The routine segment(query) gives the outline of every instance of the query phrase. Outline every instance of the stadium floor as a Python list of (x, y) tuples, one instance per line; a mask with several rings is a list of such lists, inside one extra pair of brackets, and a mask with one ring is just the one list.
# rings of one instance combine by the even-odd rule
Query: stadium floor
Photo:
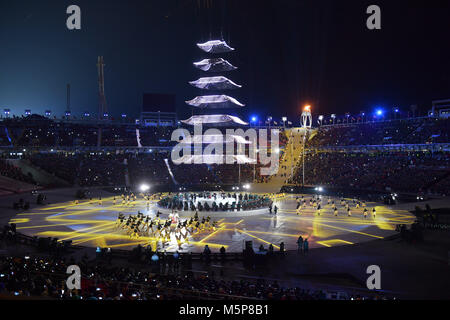
[[(169, 241), (164, 243), (156, 237), (148, 236), (132, 238), (116, 226), (118, 213), (135, 214), (139, 211), (146, 215), (155, 216), (158, 209), (155, 202), (151, 203), (148, 211), (145, 199), (138, 199), (133, 206), (113, 204), (113, 197), (103, 197), (101, 206), (97, 199), (91, 202), (84, 200), (77, 204), (72, 201), (61, 202), (34, 208), (27, 212), (19, 213), (9, 221), (17, 224), (17, 230), (24, 234), (42, 237), (55, 237), (61, 240), (72, 240), (73, 245), (127, 249), (131, 249), (139, 244), (143, 246), (151, 246), (160, 250), (201, 252), (206, 244), (216, 253), (223, 245), (228, 252), (241, 252), (246, 241), (253, 241), (253, 247), (257, 250), (262, 243), (266, 249), (271, 243), (277, 251), (280, 243), (284, 242), (286, 250), (296, 250), (298, 237), (308, 238), (310, 248), (331, 247), (359, 243), (387, 237), (395, 233), (395, 226), (399, 224), (410, 224), (414, 222), (414, 216), (406, 210), (384, 206), (377, 203), (366, 203), (370, 213), (375, 206), (376, 210), (376, 219), (370, 215), (366, 220), (363, 216), (363, 209), (352, 206), (352, 216), (347, 216), (345, 208), (340, 205), (339, 199), (332, 197), (338, 207), (339, 213), (337, 217), (333, 215), (331, 205), (324, 205), (320, 217), (312, 206), (307, 205), (299, 216), (295, 213), (297, 195), (289, 195), (276, 201), (275, 204), (280, 208), (277, 215), (271, 214), (265, 209), (260, 210), (259, 214), (245, 215), (230, 212), (226, 217), (222, 215), (215, 218), (213, 213), (199, 213), (199, 217), (210, 215), (218, 224), (215, 231), (201, 231), (185, 239), (177, 240), (174, 234)], [(161, 220), (167, 219), (168, 213), (162, 213)], [(312, 195), (305, 195), (306, 200), (310, 199)], [(182, 214), (182, 219), (186, 218), (186, 214)]]

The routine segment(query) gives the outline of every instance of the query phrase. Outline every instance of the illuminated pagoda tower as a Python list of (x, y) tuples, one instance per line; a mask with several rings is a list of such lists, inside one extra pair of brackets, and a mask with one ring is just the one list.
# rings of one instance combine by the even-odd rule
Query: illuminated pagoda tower
[[(209, 93), (209, 94), (198, 96), (186, 102), (190, 106), (201, 110), (201, 114), (197, 115), (193, 115), (188, 119), (181, 122), (189, 125), (224, 126), (245, 126), (249, 124), (236, 116), (225, 113), (217, 112), (220, 110), (228, 110), (240, 108), (245, 106), (236, 99), (222, 92), (240, 88), (242, 87), (221, 74), (238, 69), (223, 58), (214, 57), (204, 59), (198, 62), (194, 62), (194, 66), (204, 72), (205, 76), (189, 83), (195, 87)], [(255, 163), (255, 160), (241, 154), (244, 149), (252, 143), (238, 136), (229, 136), (227, 141), (221, 141), (225, 143), (233, 141), (238, 144), (239, 154), (235, 155), (227, 155), (225, 159), (227, 163), (231, 159), (235, 161), (239, 164), (239, 182), (240, 180), (240, 164), (249, 163)], [(196, 45), (208, 54), (219, 54), (234, 51), (224, 40), (214, 40)], [(189, 156), (184, 160), (200, 163), (216, 163), (222, 155), (213, 155), (209, 156), (197, 155)], [(205, 135), (200, 143), (205, 144), (218, 142), (221, 138), (214, 135)], [(183, 143), (189, 144), (198, 142), (187, 139)]]
[[(206, 111), (212, 111), (214, 114), (208, 114), (194, 115), (190, 118), (181, 122), (191, 125), (224, 125), (228, 124), (243, 125), (249, 125), (238, 117), (226, 114), (216, 114), (213, 109), (219, 110), (240, 108), (246, 106), (232, 97), (221, 92), (242, 87), (224, 76), (218, 74), (238, 69), (223, 58), (218, 58), (214, 57), (201, 60), (198, 62), (194, 62), (194, 66), (206, 73), (207, 76), (202, 77), (197, 80), (188, 82), (193, 86), (199, 89), (216, 93), (198, 96), (186, 102), (189, 106)], [(212, 40), (204, 43), (196, 44), (200, 49), (209, 54), (219, 54), (234, 51), (234, 48), (230, 47), (224, 40)]]

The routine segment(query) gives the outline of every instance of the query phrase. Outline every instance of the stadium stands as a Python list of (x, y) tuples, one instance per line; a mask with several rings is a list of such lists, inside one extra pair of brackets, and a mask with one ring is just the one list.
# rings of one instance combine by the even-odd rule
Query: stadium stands
[[(100, 131), (98, 125), (86, 123), (74, 123), (35, 117), (5, 119), (0, 130), (0, 140), (5, 146), (12, 141), (12, 148), (4, 149), (3, 158), (20, 157), (26, 158), (34, 165), (72, 184), (82, 186), (109, 186), (136, 185), (144, 181), (156, 185), (164, 185), (178, 183), (182, 185), (203, 184), (234, 184), (238, 182), (269, 181), (268, 177), (259, 176), (259, 165), (209, 165), (205, 164), (177, 165), (170, 161), (171, 134), (175, 127), (142, 127), (132, 124), (103, 124)], [(448, 194), (449, 156), (445, 144), (449, 141), (450, 119), (418, 118), (414, 119), (334, 125), (319, 127), (306, 143), (307, 155), (305, 159), (306, 184), (381, 191), (415, 192), (430, 192), (438, 194)], [(1, 175), (33, 184), (32, 177), (23, 175), (19, 169), (2, 161), (0, 165)], [(289, 182), (297, 184), (301, 183), (302, 161), (300, 156), (297, 160), (296, 174)], [(285, 134), (280, 134), (280, 149), (286, 145), (288, 138)], [(390, 149), (393, 145), (398, 146), (394, 151)], [(414, 147), (423, 146), (419, 151)]]
[(382, 122), (373, 122), (344, 125), (338, 125), (324, 126), (319, 129), (317, 134), (308, 144), (308, 146), (317, 148), (326, 146), (375, 145), (414, 144), (448, 143), (450, 139), (450, 119), (422, 118), (419, 119), (413, 119), (397, 120)]
[[(413, 119), (334, 125), (320, 127), (311, 137), (306, 145), (307, 153), (305, 159), (305, 185), (320, 186), (387, 192), (431, 193), (442, 195), (449, 195), (450, 155), (448, 151), (448, 145), (450, 134), (450, 119), (422, 118)], [(290, 183), (301, 184), (303, 179), (303, 162), (299, 160), (296, 173)]]
[[(424, 192), (428, 190), (447, 195), (450, 190), (443, 185), (444, 188), (438, 188), (443, 179), (448, 178), (450, 163), (450, 153), (440, 153), (436, 154), (416, 152), (397, 152), (393, 153), (387, 152), (355, 153), (337, 152), (333, 153), (327, 152), (307, 153), (305, 160), (305, 185), (311, 185), (330, 186), (344, 188), (377, 191), (416, 192)], [(302, 164), (300, 163), (297, 173), (293, 180), (294, 183), (301, 183)]]

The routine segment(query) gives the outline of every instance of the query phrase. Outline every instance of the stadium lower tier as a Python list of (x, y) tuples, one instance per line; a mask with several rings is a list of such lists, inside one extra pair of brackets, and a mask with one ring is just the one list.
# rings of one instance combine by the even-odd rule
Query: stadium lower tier
[(441, 195), (447, 195), (450, 191), (450, 153), (444, 152), (380, 152), (361, 153), (317, 152), (310, 152), (306, 154), (304, 163), (300, 162), (295, 175), (289, 182), (296, 184), (301, 184), (303, 180), (303, 164), (305, 175), (305, 185), (365, 190), (402, 192), (416, 193), (420, 192), (424, 193), (428, 192)]
[[(255, 182), (268, 183), (274, 177), (260, 175), (261, 165), (246, 164), (242, 165), (235, 164), (229, 165), (186, 164), (176, 165), (170, 160), (170, 155), (166, 152), (158, 152), (139, 154), (126, 153), (118, 154), (97, 152), (93, 153), (42, 153), (28, 154), (22, 159), (0, 161), (3, 176), (29, 183), (37, 182), (42, 186), (47, 186), (46, 181), (39, 181), (39, 172), (43, 171), (60, 180), (56, 182), (66, 181), (68, 185), (77, 185), (86, 187), (97, 186), (128, 186), (135, 187), (144, 183), (150, 185), (188, 187), (194, 185), (234, 185)], [(294, 160), (298, 163), (293, 167), (282, 158), (279, 167), (289, 173), (281, 176), (282, 184), (286, 182), (299, 185), (303, 184), (303, 171), (305, 185), (357, 189), (383, 192), (430, 193), (441, 195), (450, 194), (450, 152), (438, 152), (409, 151), (399, 152), (380, 151), (364, 152), (321, 152), (317, 150), (308, 150), (304, 163), (301, 157)], [(33, 167), (21, 171), (19, 167)], [(294, 171), (294, 177), (289, 175)], [(51, 187), (53, 182), (47, 182)]]
[(262, 249), (268, 250), (270, 245), (276, 251), (284, 247), (285, 250), (296, 250), (298, 237), (308, 240), (309, 248), (329, 247), (352, 244), (385, 238), (396, 233), (396, 226), (402, 224), (408, 225), (414, 222), (415, 217), (406, 210), (353, 199), (306, 195), (265, 195), (273, 201), (271, 208), (267, 207), (253, 208), (249, 210), (216, 211), (212, 210), (182, 210), (163, 208), (157, 205), (161, 195), (148, 198), (141, 196), (127, 198), (118, 196), (106, 195), (103, 190), (101, 196), (88, 200), (63, 201), (46, 205), (18, 214), (9, 221), (16, 224), (18, 232), (32, 236), (57, 238), (61, 241), (71, 241), (75, 245), (109, 248), (131, 249), (137, 246), (151, 246), (153, 250), (165, 250), (169, 252), (202, 252), (206, 244), (213, 252), (217, 252), (223, 247), (229, 252), (242, 252), (247, 242), (251, 241), (255, 251)]

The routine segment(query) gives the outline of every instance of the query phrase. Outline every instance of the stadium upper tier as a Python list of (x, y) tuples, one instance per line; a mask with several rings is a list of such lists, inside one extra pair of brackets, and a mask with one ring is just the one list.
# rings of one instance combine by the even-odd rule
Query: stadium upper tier
[(346, 126), (325, 126), (320, 128), (315, 136), (308, 142), (308, 146), (317, 148), (329, 146), (387, 145), (404, 144), (450, 143), (450, 119), (422, 118), (418, 119), (399, 120), (383, 122), (372, 122), (360, 124), (354, 124)]
[[(174, 127), (148, 127), (129, 124), (103, 124), (100, 138), (97, 124), (79, 124), (71, 122), (45, 120), (47, 121), (29, 121), (18, 118), (8, 120), (4, 119), (0, 124), (0, 147), (38, 147), (47, 148), (70, 147), (97, 147), (99, 138), (101, 147), (139, 147), (137, 136), (139, 132), (140, 145), (147, 147), (167, 147), (173, 145), (170, 141)], [(349, 126), (331, 126), (319, 128), (317, 132), (307, 143), (307, 148), (319, 148), (331, 146), (386, 145), (446, 143), (450, 143), (450, 119), (442, 119), (429, 118), (425, 119), (400, 120), (389, 122), (381, 122), (347, 125)], [(224, 119), (220, 116), (210, 116), (195, 116), (188, 119), (188, 124), (203, 123), (223, 123)], [(248, 124), (238, 118), (226, 116), (224, 126), (244, 125)]]

